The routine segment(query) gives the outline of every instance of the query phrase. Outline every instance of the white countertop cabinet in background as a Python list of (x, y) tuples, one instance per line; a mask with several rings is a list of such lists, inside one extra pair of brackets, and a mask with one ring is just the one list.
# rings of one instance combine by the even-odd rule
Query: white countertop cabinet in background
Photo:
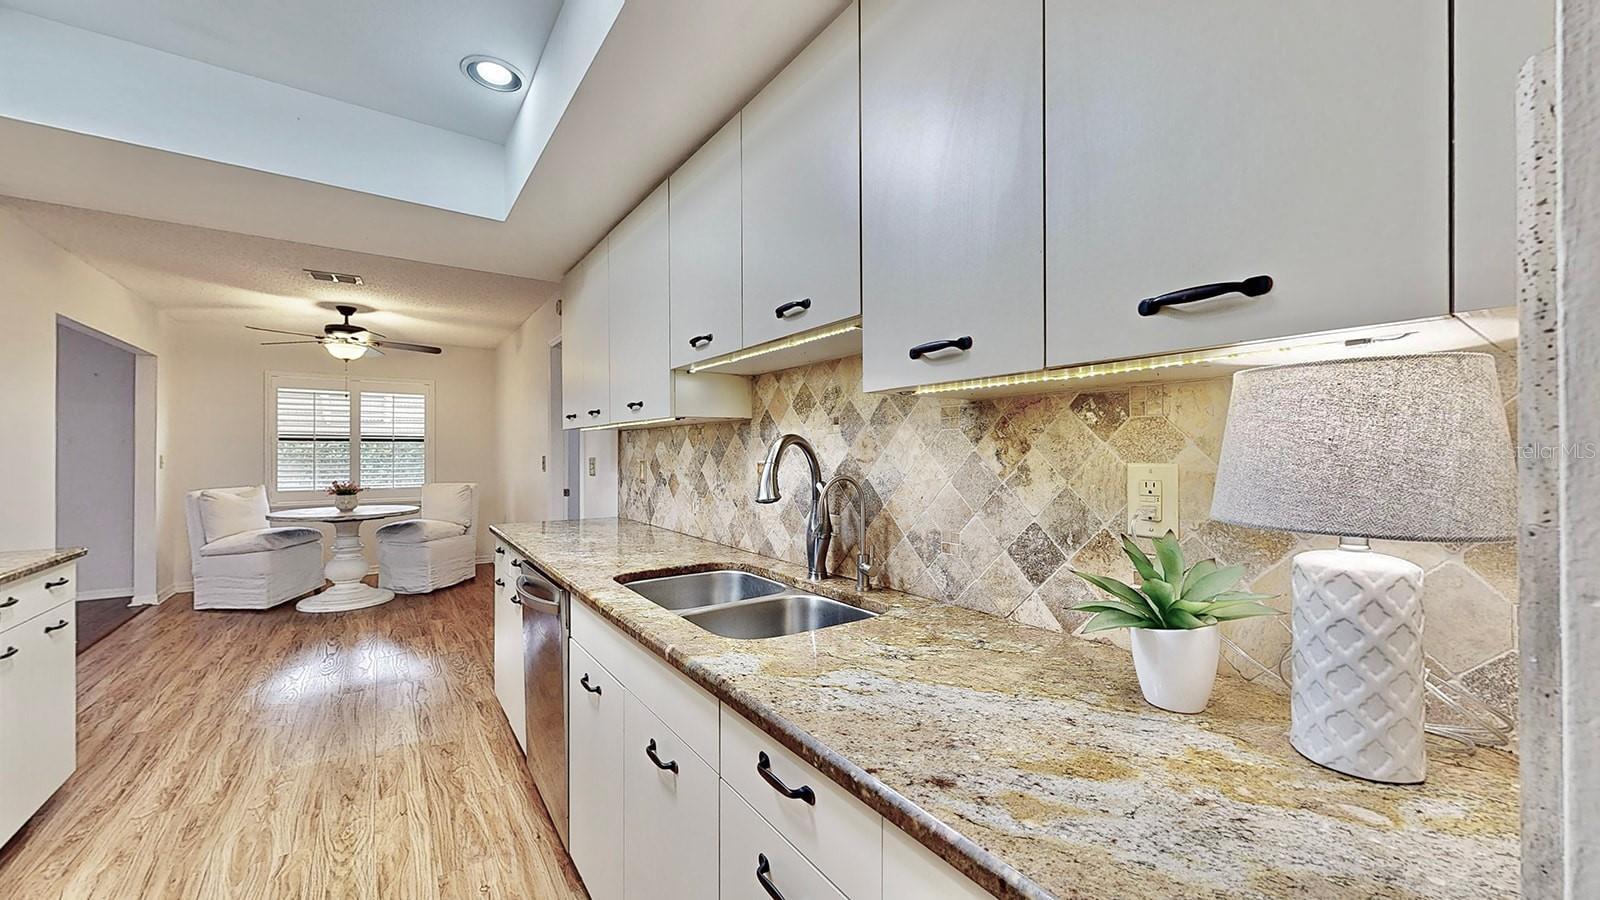
[(15, 622), (0, 630), (0, 845), (11, 838), (49, 799), (74, 771), (76, 758), (76, 566), (69, 563), (0, 587), (0, 605), (9, 610), (22, 610)]

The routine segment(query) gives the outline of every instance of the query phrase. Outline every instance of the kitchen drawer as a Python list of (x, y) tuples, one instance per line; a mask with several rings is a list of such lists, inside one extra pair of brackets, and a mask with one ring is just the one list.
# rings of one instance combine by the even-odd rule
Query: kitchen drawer
[(572, 603), (572, 637), (631, 692), (715, 770), (718, 766), (719, 740), (719, 703), (711, 694), (607, 621), (583, 601), (575, 597)]
[[(878, 897), (881, 892), (881, 818), (864, 804), (731, 710), (723, 707), (721, 731), (721, 775), (760, 815), (852, 898)], [(779, 784), (796, 792), (808, 788), (812, 802), (782, 794)], [(768, 782), (763, 770), (778, 783)]]
[[(725, 781), (721, 785), (720, 894), (721, 900), (769, 900), (773, 895), (760, 883), (763, 875), (784, 900), (845, 900), (846, 895), (754, 811)], [(851, 900), (876, 900), (880, 896), (875, 892), (870, 895), (852, 895)], [(881, 835), (875, 834), (871, 836), (875, 848)]]
[(905, 833), (886, 823), (883, 832), (883, 889), (885, 898), (918, 898), (922, 900), (987, 900), (990, 895), (939, 857)]
[(69, 563), (51, 569), (43, 573), (0, 586), (0, 633), (76, 597), (76, 580), (75, 565)]

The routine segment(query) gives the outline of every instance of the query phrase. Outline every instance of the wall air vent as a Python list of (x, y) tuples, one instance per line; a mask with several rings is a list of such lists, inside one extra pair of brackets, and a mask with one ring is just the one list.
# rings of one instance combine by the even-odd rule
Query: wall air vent
[(363, 279), (357, 275), (309, 269), (302, 270), (313, 279), (320, 282), (335, 283), (349, 285), (363, 285)]

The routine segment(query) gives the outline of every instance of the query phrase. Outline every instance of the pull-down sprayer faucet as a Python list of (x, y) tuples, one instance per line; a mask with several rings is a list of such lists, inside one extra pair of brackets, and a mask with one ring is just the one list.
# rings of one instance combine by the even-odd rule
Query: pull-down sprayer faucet
[[(825, 484), (822, 480), (820, 463), (812, 445), (798, 434), (789, 433), (781, 436), (771, 444), (758, 482), (756, 501), (765, 504), (775, 503), (782, 498), (779, 483), (779, 465), (784, 452), (791, 447), (797, 447), (805, 457), (809, 468), (811, 505), (807, 523), (806, 546), (808, 580), (818, 581), (828, 577), (827, 560), (833, 532), (827, 501), (835, 487), (843, 483), (855, 489), (858, 500), (858, 513), (863, 543), (866, 527), (864, 516), (864, 495), (858, 482), (847, 475), (837, 475)], [(863, 545), (857, 561), (857, 590), (867, 590), (871, 564)]]

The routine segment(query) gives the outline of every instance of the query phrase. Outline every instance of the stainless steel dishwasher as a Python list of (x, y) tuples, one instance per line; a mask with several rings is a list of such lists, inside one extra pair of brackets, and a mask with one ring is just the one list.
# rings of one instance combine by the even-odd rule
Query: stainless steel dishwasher
[(570, 614), (568, 593), (528, 561), (518, 563), (517, 598), (522, 607), (527, 763), (540, 796), (565, 846), (569, 840), (569, 792), (567, 750), (568, 716), (566, 682)]

